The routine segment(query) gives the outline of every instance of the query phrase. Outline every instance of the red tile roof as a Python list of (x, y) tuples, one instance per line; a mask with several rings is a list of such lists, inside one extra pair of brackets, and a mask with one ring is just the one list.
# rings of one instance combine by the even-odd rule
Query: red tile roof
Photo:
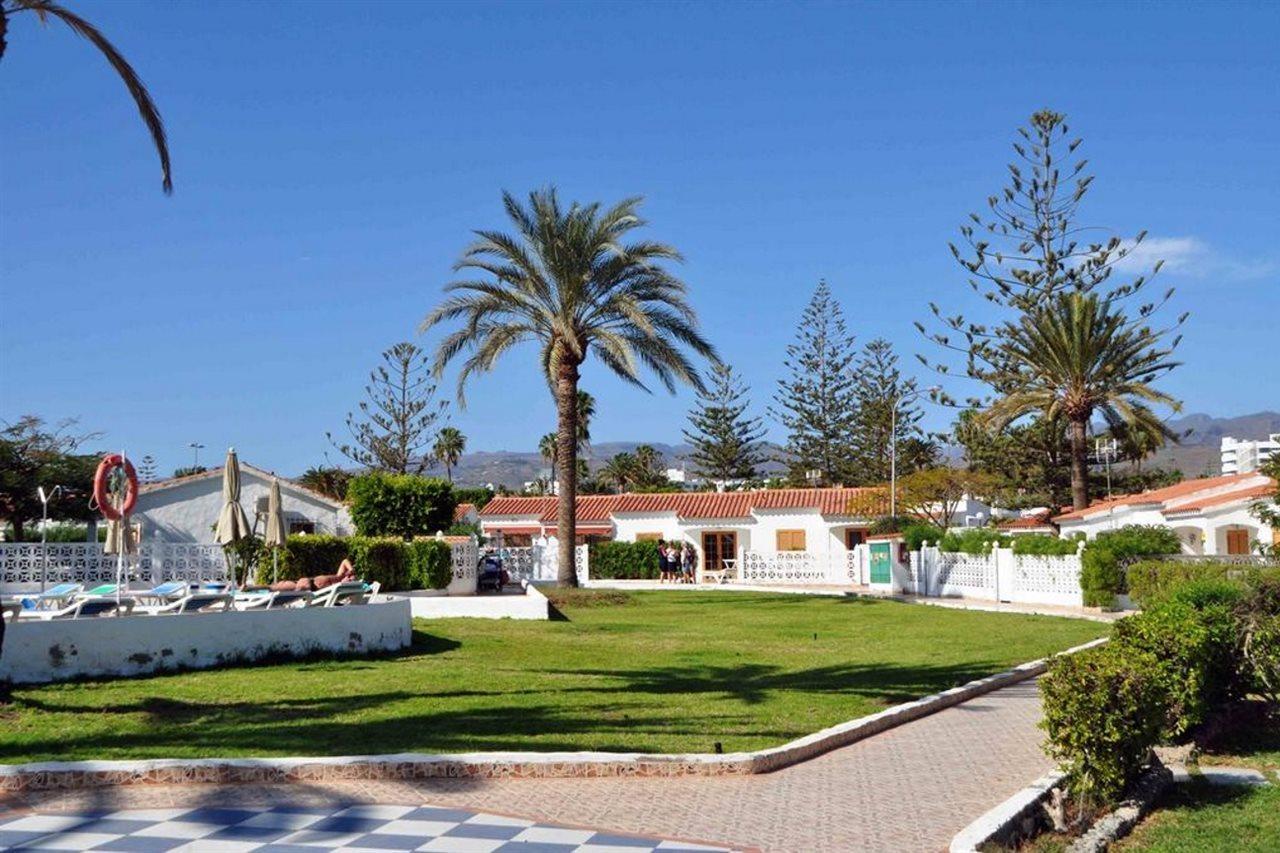
[[(884, 515), (888, 509), (887, 491), (880, 488), (829, 488), (825, 489), (789, 489), (725, 492), (656, 493), (582, 496), (578, 498), (578, 520), (587, 523), (609, 521), (612, 515), (619, 513), (675, 512), (680, 518), (697, 519), (747, 518), (754, 509), (815, 509), (824, 515), (848, 515), (862, 517)], [(495, 497), (480, 512), (481, 517), (516, 515), (534, 515), (547, 522), (554, 522), (556, 514), (556, 497)]]
[(1275, 491), (1275, 485), (1268, 483), (1245, 488), (1196, 500), (1188, 504), (1179, 504), (1165, 509), (1166, 515), (1194, 512), (1238, 502), (1252, 502), (1272, 495)]
[(1053, 528), (1048, 511), (1045, 512), (1003, 521), (996, 525), (997, 529), (1009, 530), (1026, 529)]
[(1137, 494), (1117, 497), (1110, 500), (1097, 502), (1085, 509), (1070, 511), (1057, 516), (1052, 520), (1056, 522), (1083, 519), (1122, 506), (1139, 506), (1162, 505), (1180, 498), (1189, 498), (1199, 492), (1227, 487), (1234, 484), (1258, 479), (1258, 473), (1246, 473), (1188, 480), (1174, 485)]
[(474, 503), (464, 502), (457, 505), (455, 509), (454, 518), (454, 522), (461, 522), (465, 520), (467, 516), (476, 511), (476, 507)]

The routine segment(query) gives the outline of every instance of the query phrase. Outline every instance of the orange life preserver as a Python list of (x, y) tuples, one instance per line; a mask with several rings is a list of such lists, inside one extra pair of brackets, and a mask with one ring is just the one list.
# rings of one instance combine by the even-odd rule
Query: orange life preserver
[[(123, 516), (131, 514), (138, 498), (138, 480), (133, 464), (119, 454), (107, 454), (100, 462), (94, 477), (94, 499), (105, 518), (112, 521), (120, 520)], [(123, 506), (118, 510), (112, 504), (108, 490), (108, 480), (112, 471), (119, 467), (123, 467), (127, 481)]]

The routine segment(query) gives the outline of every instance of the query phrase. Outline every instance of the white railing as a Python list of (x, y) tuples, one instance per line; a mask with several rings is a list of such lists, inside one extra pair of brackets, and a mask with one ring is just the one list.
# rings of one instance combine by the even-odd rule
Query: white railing
[(470, 541), (450, 543), (453, 578), (447, 588), (447, 592), (451, 595), (467, 594), (476, 593), (478, 577), (478, 545), (473, 537)]
[[(103, 544), (97, 543), (0, 543), (0, 589), (7, 593), (39, 591), (42, 582), (47, 585), (71, 582), (89, 585), (115, 581), (118, 563), (116, 556), (104, 553)], [(228, 578), (227, 563), (222, 547), (212, 544), (150, 542), (141, 544), (137, 554), (128, 557), (126, 570), (132, 580), (151, 583), (175, 580), (194, 582), (225, 582)]]
[(1007, 548), (994, 548), (979, 554), (944, 552), (927, 545), (911, 555), (909, 582), (913, 593), (928, 596), (974, 598), (1020, 603), (1082, 607), (1083, 598), (1080, 586), (1081, 559), (1079, 554), (1061, 555), (1020, 555)]
[(801, 585), (809, 584), (824, 585), (853, 583), (853, 573), (860, 571), (856, 558), (850, 558), (842, 554), (819, 554), (803, 551), (779, 552), (760, 552), (747, 550), (743, 552), (738, 579), (743, 583)]
[[(502, 559), (503, 566), (513, 579), (531, 581), (555, 581), (558, 576), (558, 544), (553, 544), (555, 540), (548, 540), (547, 545), (535, 545), (527, 547), (504, 547), (496, 550), (496, 554)], [(588, 575), (589, 545), (575, 545), (575, 567), (580, 583), (586, 580)]]

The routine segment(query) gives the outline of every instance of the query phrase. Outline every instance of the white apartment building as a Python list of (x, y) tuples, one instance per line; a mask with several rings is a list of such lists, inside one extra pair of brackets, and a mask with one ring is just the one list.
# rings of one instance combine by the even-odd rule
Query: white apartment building
[(1280, 433), (1274, 433), (1264, 440), (1242, 440), (1225, 435), (1221, 440), (1221, 474), (1230, 475), (1254, 472), (1274, 454), (1280, 453)]

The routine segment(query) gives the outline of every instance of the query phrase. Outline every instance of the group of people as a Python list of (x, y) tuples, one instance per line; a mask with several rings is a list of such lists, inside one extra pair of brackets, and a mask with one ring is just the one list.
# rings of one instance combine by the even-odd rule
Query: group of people
[(691, 543), (667, 542), (659, 539), (657, 543), (660, 582), (685, 583), (694, 583), (697, 559), (696, 551)]

